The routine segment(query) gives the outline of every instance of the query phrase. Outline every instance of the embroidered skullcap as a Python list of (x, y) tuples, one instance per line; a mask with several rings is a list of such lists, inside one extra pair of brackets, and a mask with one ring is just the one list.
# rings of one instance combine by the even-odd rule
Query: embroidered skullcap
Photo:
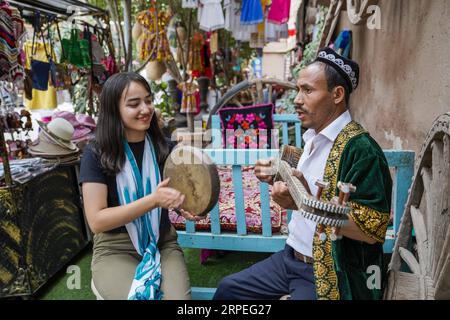
[(345, 80), (347, 82), (350, 93), (357, 88), (359, 80), (359, 67), (357, 63), (336, 53), (333, 49), (327, 47), (320, 50), (319, 51), (315, 61), (319, 61), (327, 64), (334, 68)]

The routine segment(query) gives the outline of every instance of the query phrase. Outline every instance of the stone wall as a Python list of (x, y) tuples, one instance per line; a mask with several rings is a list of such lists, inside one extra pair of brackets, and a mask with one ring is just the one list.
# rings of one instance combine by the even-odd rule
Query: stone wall
[(436, 117), (450, 110), (450, 0), (380, 0), (379, 4), (381, 15), (381, 30), (369, 30), (366, 25), (359, 26), (351, 25), (346, 12), (342, 12), (337, 30), (349, 27), (353, 32), (353, 59), (360, 64), (361, 72), (360, 85), (351, 98), (350, 107), (353, 117), (366, 127), (383, 148), (389, 148), (419, 151), (428, 131)]

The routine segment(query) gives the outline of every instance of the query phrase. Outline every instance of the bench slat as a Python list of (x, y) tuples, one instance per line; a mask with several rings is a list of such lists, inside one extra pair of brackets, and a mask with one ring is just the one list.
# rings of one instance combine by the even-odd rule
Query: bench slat
[(193, 287), (192, 287), (191, 290), (191, 296), (192, 300), (212, 300), (213, 297), (216, 291), (216, 288)]
[(277, 252), (283, 249), (285, 245), (287, 237), (286, 235), (272, 235), (272, 237), (265, 237), (259, 234), (248, 234), (244, 236), (237, 235), (236, 233), (223, 233), (219, 235), (214, 235), (209, 232), (198, 231), (194, 235), (182, 230), (178, 231), (178, 242), (181, 247), (188, 248), (196, 248), (201, 249), (206, 248), (214, 250), (230, 250), (237, 251), (260, 252)]
[(220, 220), (219, 203), (217, 203), (214, 207), (210, 213), (211, 226), (211, 230), (212, 234), (217, 234), (217, 235), (221, 233)]
[(243, 190), (242, 171), (242, 167), (237, 165), (232, 165), (232, 176), (233, 188), (235, 196), (235, 211), (237, 227), (237, 233), (240, 235), (246, 235), (247, 233), (245, 214), (244, 197)]
[(288, 125), (286, 122), (283, 122), (282, 125), (282, 141), (283, 145), (288, 145), (289, 143)]
[(301, 148), (302, 146), (301, 129), (301, 124), (299, 123), (295, 123), (295, 144), (297, 148)]
[(191, 233), (195, 233), (195, 222), (191, 221), (186, 221), (186, 232)]
[(267, 159), (271, 157), (277, 157), (279, 153), (279, 149), (204, 149), (203, 151), (210, 156), (213, 161), (216, 165), (254, 165), (258, 159)]
[(263, 216), (261, 217), (262, 227), (263, 231), (262, 232), (263, 236), (268, 237), (272, 236), (272, 230), (270, 212), (270, 199), (269, 188), (267, 183), (259, 183), (260, 187), (261, 214)]

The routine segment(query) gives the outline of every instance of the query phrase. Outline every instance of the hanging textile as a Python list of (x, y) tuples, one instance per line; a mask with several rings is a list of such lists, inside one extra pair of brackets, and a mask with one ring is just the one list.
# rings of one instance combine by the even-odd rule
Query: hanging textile
[(170, 16), (164, 10), (157, 13), (156, 8), (152, 7), (147, 10), (143, 11), (138, 14), (136, 19), (142, 26), (143, 31), (138, 40), (139, 45), (139, 58), (142, 60), (147, 60), (151, 54), (151, 61), (157, 60), (158, 61), (162, 61), (167, 60), (170, 56), (170, 49), (168, 39), (166, 33), (166, 27), (170, 20)]
[(339, 54), (347, 58), (349, 58), (350, 51), (352, 40), (351, 31), (347, 29), (343, 30), (342, 30), (336, 39), (334, 43), (334, 50)]
[[(44, 109), (55, 109), (57, 106), (56, 90), (50, 83), (46, 91), (37, 90), (33, 88), (31, 96), (33, 98), (28, 100), (26, 96), (24, 100), (25, 105), (28, 110)], [(33, 46), (32, 42), (27, 41), (24, 46), (25, 55), (26, 55), (25, 69), (31, 70), (31, 64), (32, 56), (39, 61), (48, 62), (48, 57), (46, 53), (44, 48), (44, 44), (39, 42), (35, 43), (35, 54), (33, 55), (32, 54)], [(52, 58), (54, 59), (57, 57), (53, 56)]]
[(271, 6), (269, 10), (268, 19), (270, 23), (271, 22), (277, 24), (282, 24), (287, 23), (288, 19), (289, 19), (290, 9), (291, 0), (273, 0)]
[(187, 8), (194, 9), (198, 7), (198, 0), (182, 0), (182, 8)]
[(224, 28), (225, 22), (221, 2), (221, 0), (200, 0), (200, 6), (198, 12), (199, 29), (209, 32), (207, 31), (213, 31), (219, 29)]
[(225, 16), (225, 29), (231, 32), (233, 37), (236, 41), (249, 42), (251, 38), (251, 33), (257, 32), (257, 24), (245, 25), (241, 23), (241, 14), (240, 3), (235, 0), (224, 0)]
[(180, 89), (183, 93), (181, 106), (180, 111), (180, 113), (196, 113), (198, 112), (197, 107), (197, 103), (196, 94), (198, 90), (198, 85), (192, 79), (189, 81), (178, 84), (178, 89)]
[(204, 66), (202, 62), (202, 53), (203, 45), (205, 41), (203, 35), (198, 32), (193, 35), (193, 36), (191, 40), (191, 51), (189, 55), (190, 59), (189, 60), (189, 69), (191, 70), (192, 74), (193, 77), (197, 77), (201, 75), (204, 71)]
[[(252, 48), (263, 48), (265, 45), (265, 20), (257, 25), (257, 30), (251, 34), (251, 37), (249, 45)], [(263, 11), (264, 16), (267, 17), (268, 10), (267, 9), (271, 2), (271, 0), (261, 0), (261, 3)]]
[(287, 23), (283, 24), (276, 24), (269, 22), (266, 18), (265, 25), (265, 41), (267, 42), (271, 42), (275, 41), (275, 42), (279, 41), (279, 39), (288, 37), (288, 28)]
[(264, 18), (263, 9), (261, 4), (261, 0), (243, 0), (242, 5), (241, 15), (240, 18), (241, 24), (257, 24), (263, 22)]
[(291, 42), (291, 46), (295, 46), (296, 42), (296, 35), (297, 23), (298, 11), (301, 5), (303, 0), (291, 0), (289, 15), (288, 24), (288, 30), (289, 40), (287, 41)]
[(23, 79), (24, 75), (24, 71), (22, 66), (20, 63), (20, 41), (25, 32), (24, 31), (24, 23), (19, 12), (16, 8), (10, 6), (6, 1), (2, 3), (0, 0), (0, 80), (4, 80), (10, 82), (12, 82)]

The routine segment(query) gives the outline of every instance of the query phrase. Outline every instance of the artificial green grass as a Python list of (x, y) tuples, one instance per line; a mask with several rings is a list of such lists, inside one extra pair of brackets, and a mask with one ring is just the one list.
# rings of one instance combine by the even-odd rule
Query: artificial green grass
[(67, 282), (71, 283), (69, 278), (74, 274), (70, 273), (67, 273), (67, 267), (64, 268), (51, 279), (42, 289), (38, 291), (36, 298), (42, 300), (96, 300), (95, 296), (92, 292), (90, 287), (91, 275), (90, 267), (92, 255), (92, 249), (90, 245), (84, 250), (72, 261), (67, 265), (77, 265), (80, 269), (80, 279), (81, 284), (80, 289), (69, 289)]
[(185, 260), (187, 264), (190, 278), (191, 286), (196, 287), (217, 287), (222, 278), (230, 274), (238, 272), (248, 267), (257, 262), (266, 258), (271, 254), (264, 253), (242, 252), (226, 252), (225, 255), (220, 257), (216, 255), (210, 257), (203, 266), (200, 262), (200, 249), (184, 249), (185, 255)]
[[(226, 252), (223, 256), (214, 255), (202, 266), (200, 262), (200, 249), (184, 249), (185, 259), (187, 264), (190, 277), (191, 286), (202, 287), (216, 287), (221, 279), (227, 275), (240, 271), (269, 256), (271, 254), (263, 253), (237, 252)], [(64, 268), (38, 292), (36, 298), (44, 300), (94, 300), (95, 297), (90, 288), (91, 274), (90, 266), (92, 255), (92, 250), (89, 246), (68, 265), (76, 265), (80, 268), (81, 284), (81, 289), (69, 289), (67, 283), (72, 274), (66, 272), (68, 268)]]

